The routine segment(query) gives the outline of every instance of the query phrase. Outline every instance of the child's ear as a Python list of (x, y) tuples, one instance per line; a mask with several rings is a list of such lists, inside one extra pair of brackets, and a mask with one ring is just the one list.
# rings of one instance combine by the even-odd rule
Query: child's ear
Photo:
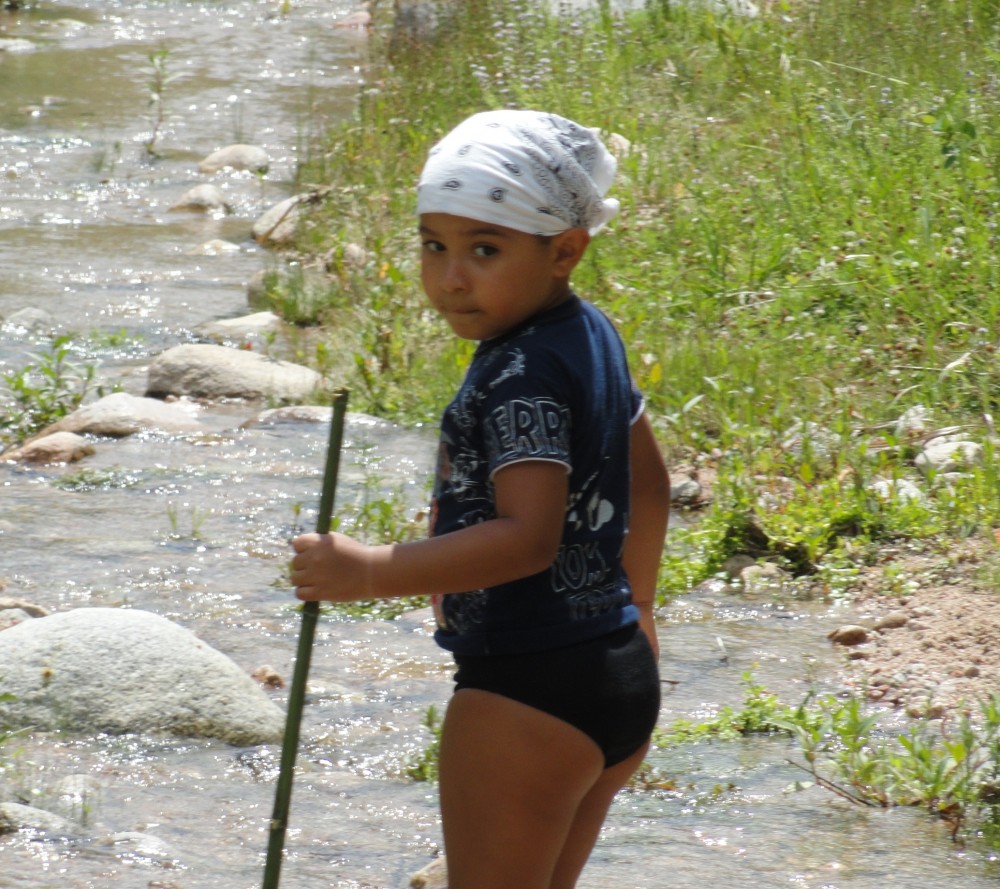
[(571, 228), (553, 237), (553, 242), (555, 273), (558, 277), (568, 277), (583, 256), (590, 241), (590, 235), (585, 228)]

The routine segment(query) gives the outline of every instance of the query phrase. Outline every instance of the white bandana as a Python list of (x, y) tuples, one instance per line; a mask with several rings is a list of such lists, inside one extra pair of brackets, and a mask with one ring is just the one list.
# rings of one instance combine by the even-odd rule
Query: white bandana
[(462, 122), (431, 149), (418, 185), (417, 213), (441, 212), (474, 219), (533, 234), (554, 235), (571, 228), (582, 227), (594, 234), (618, 212), (619, 201), (604, 198), (615, 176), (616, 161), (593, 131), (555, 114), (517, 110), (504, 110), (478, 113)]

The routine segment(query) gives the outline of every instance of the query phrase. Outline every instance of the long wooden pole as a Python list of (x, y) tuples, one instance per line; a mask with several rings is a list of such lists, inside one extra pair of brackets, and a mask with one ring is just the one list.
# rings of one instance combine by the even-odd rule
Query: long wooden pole
[[(277, 889), (279, 883), (295, 765), (306, 685), (319, 611), (319, 602), (311, 601), (302, 605), (302, 619), (292, 683), (290, 688), (277, 787), (271, 821), (263, 884), (263, 889)], [(317, 533), (324, 534), (329, 532), (332, 519), (348, 395), (348, 389), (339, 389), (334, 393), (332, 418), (316, 529)]]

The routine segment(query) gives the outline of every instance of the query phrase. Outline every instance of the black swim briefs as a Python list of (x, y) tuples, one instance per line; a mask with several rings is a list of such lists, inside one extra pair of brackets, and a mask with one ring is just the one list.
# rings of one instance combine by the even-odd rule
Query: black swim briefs
[(588, 735), (605, 754), (605, 768), (622, 762), (642, 747), (649, 738), (658, 718), (660, 703), (660, 686), (657, 662), (645, 634), (635, 623), (601, 637), (561, 648), (533, 653), (512, 655), (456, 655), (455, 690), (470, 688), (496, 693), (528, 705), (561, 719)]

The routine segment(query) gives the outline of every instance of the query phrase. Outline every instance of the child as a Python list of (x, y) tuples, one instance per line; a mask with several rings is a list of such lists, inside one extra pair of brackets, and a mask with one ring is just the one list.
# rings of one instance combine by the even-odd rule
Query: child
[(464, 382), (444, 414), (429, 539), (370, 547), (339, 534), (299, 536), (293, 543), (292, 577), (299, 599), (340, 601), (431, 594), (438, 622), (436, 641), (455, 656), (456, 686), (443, 726), (438, 770), (449, 889), (569, 889), (576, 885), (614, 796), (643, 760), (660, 707), (656, 640), (652, 609), (669, 508), (669, 479), (649, 422), (627, 369), (624, 348), (608, 319), (573, 293), (568, 282), (592, 235), (617, 211), (617, 202), (603, 198), (614, 176), (615, 161), (592, 131), (551, 113), (499, 111), (473, 115), (434, 146), (418, 186), (423, 286), (431, 303), (459, 337), (479, 341)]

